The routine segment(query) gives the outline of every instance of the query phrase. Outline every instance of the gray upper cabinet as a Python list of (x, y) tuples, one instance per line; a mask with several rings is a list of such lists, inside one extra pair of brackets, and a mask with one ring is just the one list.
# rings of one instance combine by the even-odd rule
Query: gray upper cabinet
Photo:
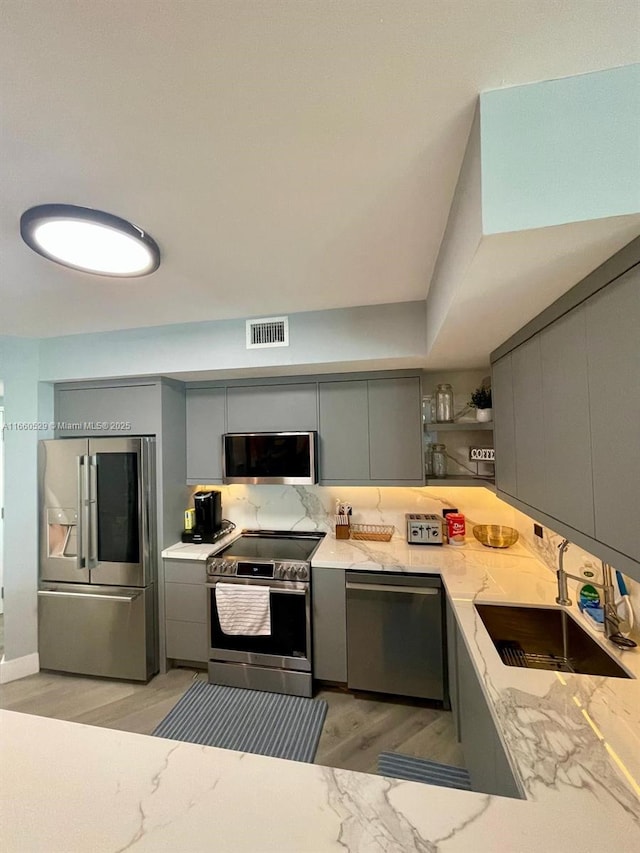
[(225, 410), (226, 388), (191, 389), (187, 392), (186, 401), (187, 457), (187, 481), (192, 484), (202, 483), (213, 484), (222, 483), (222, 436), (225, 431)]
[(585, 307), (581, 306), (553, 323), (539, 335), (542, 370), (544, 465), (540, 466), (545, 476), (544, 505), (548, 514), (589, 535), (594, 536), (594, 506), (591, 467), (591, 446), (585, 320)]
[(517, 491), (516, 480), (516, 457), (512, 370), (512, 355), (508, 354), (493, 365), (492, 370), (492, 398), (494, 413), (494, 438), (495, 446), (500, 448), (495, 460), (496, 476), (496, 484), (499, 489), (511, 495), (516, 495)]
[[(545, 472), (542, 462), (544, 451), (543, 422), (542, 373), (539, 337), (536, 337), (516, 348), (512, 354), (513, 380), (513, 406), (516, 450), (516, 477), (518, 498), (531, 506), (539, 506), (544, 503), (545, 491)], [(501, 452), (500, 447), (496, 444), (496, 456)]]
[(423, 482), (423, 462), (420, 382), (418, 378), (375, 379), (368, 381), (369, 413), (370, 476), (372, 481), (408, 481)]
[(366, 380), (338, 382), (319, 382), (320, 481), (341, 481), (349, 482), (369, 480), (369, 433), (368, 384)]
[(635, 267), (609, 287), (594, 295), (586, 304), (586, 328), (588, 359), (588, 372), (595, 509), (595, 538), (640, 562), (640, 267)]
[[(506, 500), (597, 557), (640, 581), (640, 369), (640, 265), (637, 261), (640, 237), (578, 284), (492, 354), (492, 370), (495, 399), (495, 439), (498, 491)], [(509, 403), (509, 381), (513, 392)]]
[(186, 390), (187, 453), (187, 483), (222, 483), (222, 434), (238, 432), (319, 431), (319, 481), (326, 484), (383, 485), (422, 485), (423, 479), (420, 378), (416, 376), (353, 379), (326, 376), (305, 382), (218, 386)]
[(227, 420), (228, 432), (312, 431), (318, 429), (317, 406), (317, 387), (315, 383), (306, 384), (265, 385), (234, 387), (227, 388)]
[(55, 421), (69, 425), (56, 430), (56, 437), (86, 435), (154, 435), (159, 431), (160, 419), (160, 400), (159, 385), (155, 383), (131, 386), (59, 388), (55, 392)]

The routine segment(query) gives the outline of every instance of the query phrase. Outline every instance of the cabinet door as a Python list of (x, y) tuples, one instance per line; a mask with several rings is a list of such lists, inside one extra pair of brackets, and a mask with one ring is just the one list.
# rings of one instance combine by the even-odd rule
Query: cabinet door
[(423, 482), (423, 462), (420, 383), (418, 377), (417, 378), (368, 380), (369, 412), (370, 474), (372, 481), (410, 481)]
[(212, 484), (222, 482), (222, 436), (225, 431), (225, 388), (220, 388), (188, 390), (186, 398), (187, 462), (187, 480), (191, 482)]
[(309, 383), (305, 384), (275, 385), (232, 387), (227, 389), (227, 404), (228, 432), (312, 431), (317, 429), (317, 385)]
[(472, 790), (516, 798), (522, 798), (522, 794), (497, 730), (465, 643), (457, 633), (458, 694), (460, 726), (459, 735), (463, 748), (466, 763), (470, 774)]
[(540, 350), (540, 337), (536, 336), (515, 349), (512, 354), (514, 423), (515, 431), (517, 498), (533, 507), (544, 508), (545, 494), (542, 377)]
[(165, 619), (192, 622), (207, 623), (207, 586), (202, 584), (165, 583)]
[(508, 354), (492, 365), (492, 394), (494, 421), (494, 435), (496, 484), (497, 488), (513, 496), (517, 496), (516, 471), (516, 455), (511, 354)]
[[(69, 424), (68, 428), (61, 428), (56, 431), (56, 437), (87, 435), (112, 435), (121, 437), (135, 435), (154, 435), (159, 432), (160, 420), (160, 399), (159, 386), (154, 384), (146, 385), (94, 388), (60, 389), (55, 392), (55, 420), (60, 423)], [(130, 425), (130, 429), (121, 425)]]
[(206, 623), (200, 623), (171, 620), (166, 620), (166, 651), (167, 657), (180, 660), (192, 661), (203, 664), (207, 662), (209, 649)]
[(319, 431), (321, 444), (320, 449), (320, 481), (334, 480), (353, 481), (369, 480), (369, 440), (368, 395), (367, 382), (363, 380), (339, 382), (320, 382), (319, 387), (319, 412), (320, 416)]
[(460, 740), (460, 714), (458, 680), (457, 659), (457, 637), (458, 631), (455, 617), (448, 597), (446, 603), (446, 627), (447, 647), (448, 691), (449, 697), (454, 723), (454, 728), (458, 743)]
[(636, 266), (613, 284), (591, 297), (586, 304), (586, 322), (595, 514), (595, 538), (636, 560), (640, 560), (640, 503), (638, 499), (640, 476), (640, 267)]
[(466, 766), (470, 773), (472, 790), (489, 793), (496, 793), (496, 772), (494, 746), (496, 734), (488, 708), (469, 655), (463, 640), (458, 636), (457, 648), (458, 694), (460, 727), (459, 736), (462, 743)]
[(313, 633), (313, 645), (312, 649), (313, 667), (313, 677), (329, 681), (347, 683), (345, 571), (340, 569), (324, 568), (312, 568)]
[(540, 334), (540, 347), (542, 371), (545, 492), (544, 503), (536, 505), (549, 515), (590, 536), (594, 535), (594, 511), (591, 466), (591, 446), (585, 322), (585, 310), (582, 305), (554, 322)]

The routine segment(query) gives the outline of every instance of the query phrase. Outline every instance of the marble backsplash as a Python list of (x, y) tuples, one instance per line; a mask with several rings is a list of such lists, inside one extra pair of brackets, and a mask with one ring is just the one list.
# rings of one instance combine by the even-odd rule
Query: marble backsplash
[[(519, 542), (554, 573), (557, 567), (558, 545), (563, 538), (548, 528), (543, 528), (543, 539), (533, 535), (533, 519), (508, 505), (487, 489), (468, 487), (336, 487), (314, 486), (253, 486), (232, 485), (211, 487), (222, 492), (223, 516), (242, 528), (317, 530), (332, 531), (336, 501), (347, 502), (353, 506), (353, 523), (394, 524), (396, 536), (405, 537), (405, 513), (434, 513), (440, 515), (443, 508), (456, 508), (466, 516), (468, 537), (473, 524), (502, 524), (516, 528), (520, 534)], [(600, 567), (598, 559), (572, 544), (565, 556), (565, 566), (569, 572), (576, 573), (586, 559)], [(627, 579), (627, 585), (635, 611), (640, 620), (640, 584)], [(638, 640), (640, 633), (637, 625), (632, 635)]]
[(222, 491), (223, 516), (240, 527), (269, 529), (332, 530), (337, 500), (353, 505), (353, 523), (394, 524), (398, 536), (405, 536), (405, 513), (434, 513), (440, 515), (443, 508), (456, 508), (466, 515), (469, 535), (471, 524), (492, 523), (514, 526), (515, 511), (486, 489), (455, 487), (414, 488), (382, 487), (266, 486), (248, 486), (233, 485), (212, 487)]
[[(519, 531), (522, 544), (553, 572), (557, 571), (558, 561), (558, 547), (564, 537), (543, 526), (543, 537), (534, 536), (532, 519), (515, 509), (513, 526)], [(564, 566), (567, 571), (573, 574), (578, 574), (580, 569), (586, 561), (593, 563), (597, 570), (596, 580), (602, 581), (600, 559), (572, 543), (565, 554)], [(640, 620), (640, 583), (636, 582), (625, 576), (625, 581), (637, 620)], [(630, 634), (640, 643), (640, 624), (636, 624)]]

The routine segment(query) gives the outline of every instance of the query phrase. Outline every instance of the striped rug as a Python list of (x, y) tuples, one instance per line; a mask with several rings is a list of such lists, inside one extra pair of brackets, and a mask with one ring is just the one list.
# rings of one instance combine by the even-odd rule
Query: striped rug
[(385, 776), (464, 790), (471, 790), (470, 778), (467, 770), (416, 757), (393, 753), (381, 753), (378, 758), (378, 773)]
[(327, 711), (327, 702), (321, 700), (236, 688), (196, 681), (189, 688), (152, 734), (156, 736), (181, 741), (306, 762), (313, 762)]

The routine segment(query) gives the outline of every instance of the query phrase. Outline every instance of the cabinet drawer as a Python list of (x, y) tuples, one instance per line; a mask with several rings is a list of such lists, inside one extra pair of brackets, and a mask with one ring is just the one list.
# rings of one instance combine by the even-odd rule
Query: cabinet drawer
[(207, 604), (206, 587), (202, 585), (167, 583), (165, 587), (165, 615), (167, 619), (203, 623), (207, 622)]
[(199, 623), (166, 620), (166, 652), (168, 657), (176, 659), (205, 663), (208, 659), (207, 625)]
[(165, 582), (170, 583), (197, 584), (206, 584), (206, 566), (205, 561), (171, 560), (165, 559), (164, 564), (165, 578)]

